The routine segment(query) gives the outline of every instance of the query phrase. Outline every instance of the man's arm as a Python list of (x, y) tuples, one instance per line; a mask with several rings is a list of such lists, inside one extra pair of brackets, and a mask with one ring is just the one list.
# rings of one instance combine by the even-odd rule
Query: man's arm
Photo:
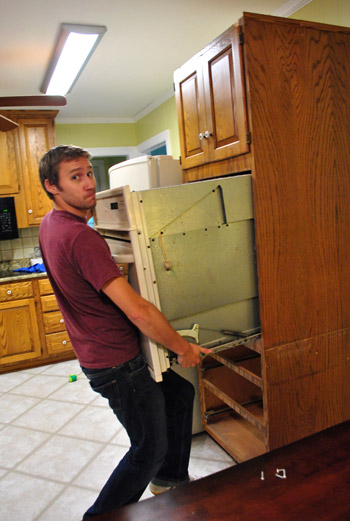
[(188, 342), (174, 330), (164, 315), (152, 304), (140, 296), (123, 277), (111, 279), (101, 289), (126, 315), (132, 323), (136, 325), (145, 336), (169, 349), (177, 354), (179, 363), (183, 367), (195, 366), (200, 360), (200, 352), (208, 353), (212, 350)]

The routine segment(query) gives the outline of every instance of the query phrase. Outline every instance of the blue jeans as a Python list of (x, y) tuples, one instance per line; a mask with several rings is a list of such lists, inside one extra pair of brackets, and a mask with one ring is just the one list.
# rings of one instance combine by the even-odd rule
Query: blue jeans
[(94, 503), (86, 512), (83, 519), (90, 519), (95, 515), (110, 511), (116, 508), (138, 501), (151, 480), (166, 486), (177, 485), (188, 481), (188, 467), (191, 445), (194, 390), (192, 384), (170, 370), (163, 374), (163, 382), (156, 383), (152, 378), (143, 357), (140, 353), (137, 357), (119, 366), (106, 369), (82, 369), (90, 381), (92, 389), (108, 399), (111, 408), (129, 435), (131, 447), (114, 470)]

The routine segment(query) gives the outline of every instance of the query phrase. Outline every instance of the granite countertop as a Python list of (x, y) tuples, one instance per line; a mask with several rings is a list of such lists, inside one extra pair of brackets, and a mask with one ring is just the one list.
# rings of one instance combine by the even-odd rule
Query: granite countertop
[(47, 276), (46, 272), (37, 273), (33, 272), (32, 273), (24, 272), (15, 272), (11, 270), (0, 270), (0, 283), (6, 282), (10, 282), (34, 278), (46, 277)]
[(23, 280), (33, 278), (38, 278), (47, 276), (45, 272), (34, 272), (16, 271), (12, 271), (24, 267), (30, 267), (31, 265), (30, 259), (20, 259), (15, 261), (6, 261), (0, 262), (0, 283), (6, 282), (10, 282), (16, 280)]

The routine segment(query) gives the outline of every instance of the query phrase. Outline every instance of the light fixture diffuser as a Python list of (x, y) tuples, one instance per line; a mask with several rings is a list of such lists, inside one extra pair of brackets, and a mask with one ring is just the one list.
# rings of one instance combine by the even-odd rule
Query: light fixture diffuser
[(47, 69), (40, 91), (40, 92), (51, 95), (64, 95), (70, 92), (73, 86), (103, 35), (107, 29), (105, 26), (94, 26), (75, 24), (61, 24), (59, 35)]

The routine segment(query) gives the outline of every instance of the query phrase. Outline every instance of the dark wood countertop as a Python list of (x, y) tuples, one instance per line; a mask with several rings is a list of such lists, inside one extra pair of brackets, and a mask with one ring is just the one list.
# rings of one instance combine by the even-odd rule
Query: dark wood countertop
[[(94, 516), (94, 521), (261, 521), (350, 521), (350, 422), (346, 422), (277, 450), (152, 498), (118, 509), (113, 512), (99, 516)], [(283, 479), (275, 476), (276, 469), (285, 469), (287, 478)], [(264, 472), (264, 481), (260, 478)]]

